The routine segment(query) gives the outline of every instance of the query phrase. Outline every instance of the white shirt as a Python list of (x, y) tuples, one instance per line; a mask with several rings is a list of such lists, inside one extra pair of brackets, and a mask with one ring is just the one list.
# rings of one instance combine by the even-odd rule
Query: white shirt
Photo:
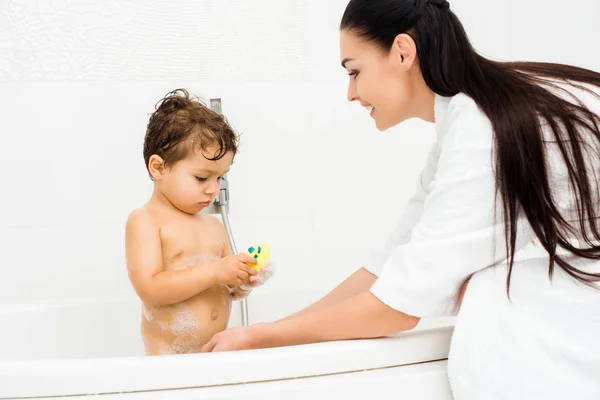
[[(435, 96), (435, 123), (438, 136), (417, 185), (417, 189), (397, 227), (381, 250), (374, 253), (364, 267), (378, 277), (370, 291), (383, 302), (394, 309), (419, 317), (454, 315), (458, 312), (457, 295), (463, 283), (472, 275), (457, 321), (449, 359), (449, 376), (455, 399), (600, 399), (600, 290), (577, 283), (556, 266), (552, 282), (548, 276), (548, 256), (515, 261), (511, 283), (511, 301), (507, 298), (504, 231), (501, 198), (496, 201), (492, 126), (489, 120), (472, 99), (462, 93), (451, 98)], [(572, 199), (568, 191), (555, 189), (568, 187), (562, 161), (555, 149), (548, 149), (548, 154), (555, 195), (561, 205), (570, 206)], [(518, 222), (517, 251), (532, 243), (534, 235), (526, 219)], [(600, 113), (600, 101), (589, 94), (578, 93), (591, 110)], [(584, 268), (600, 273), (600, 262), (573, 260)]]

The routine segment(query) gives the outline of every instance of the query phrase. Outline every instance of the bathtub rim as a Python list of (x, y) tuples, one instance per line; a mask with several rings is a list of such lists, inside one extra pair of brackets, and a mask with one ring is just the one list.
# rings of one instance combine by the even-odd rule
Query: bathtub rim
[[(374, 339), (339, 341), (255, 350), (201, 354), (74, 359), (49, 359), (0, 362), (0, 399), (121, 393), (197, 388), (302, 378), (388, 368), (447, 359), (454, 324), (446, 322), (436, 326), (421, 328), (383, 338)], [(203, 375), (196, 371), (209, 371)], [(285, 358), (285, 363), (277, 363)]]

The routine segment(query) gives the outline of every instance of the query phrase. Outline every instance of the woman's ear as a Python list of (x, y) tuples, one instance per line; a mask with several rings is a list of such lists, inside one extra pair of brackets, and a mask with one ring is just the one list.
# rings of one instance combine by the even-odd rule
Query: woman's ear
[(391, 49), (390, 54), (393, 58), (395, 66), (400, 70), (407, 71), (411, 69), (417, 57), (417, 51), (415, 42), (410, 35), (404, 33), (396, 36)]
[(151, 175), (156, 182), (162, 180), (166, 171), (164, 160), (159, 156), (154, 154), (149, 158), (148, 165), (148, 169)]

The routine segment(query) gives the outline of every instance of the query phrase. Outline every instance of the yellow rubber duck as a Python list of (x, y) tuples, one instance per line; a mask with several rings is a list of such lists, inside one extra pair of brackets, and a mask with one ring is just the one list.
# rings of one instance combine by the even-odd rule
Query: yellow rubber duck
[(257, 261), (257, 264), (251, 264), (246, 264), (254, 268), (259, 272), (265, 264), (270, 260), (270, 248), (267, 243), (262, 243), (256, 246), (252, 246), (248, 248), (247, 253)]

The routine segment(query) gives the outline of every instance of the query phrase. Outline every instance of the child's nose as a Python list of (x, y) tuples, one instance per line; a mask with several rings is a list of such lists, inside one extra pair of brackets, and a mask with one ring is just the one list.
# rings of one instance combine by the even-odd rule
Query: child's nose
[(209, 194), (213, 195), (217, 193), (220, 189), (220, 181), (218, 180), (211, 180), (209, 184), (210, 185), (207, 185), (206, 193)]

